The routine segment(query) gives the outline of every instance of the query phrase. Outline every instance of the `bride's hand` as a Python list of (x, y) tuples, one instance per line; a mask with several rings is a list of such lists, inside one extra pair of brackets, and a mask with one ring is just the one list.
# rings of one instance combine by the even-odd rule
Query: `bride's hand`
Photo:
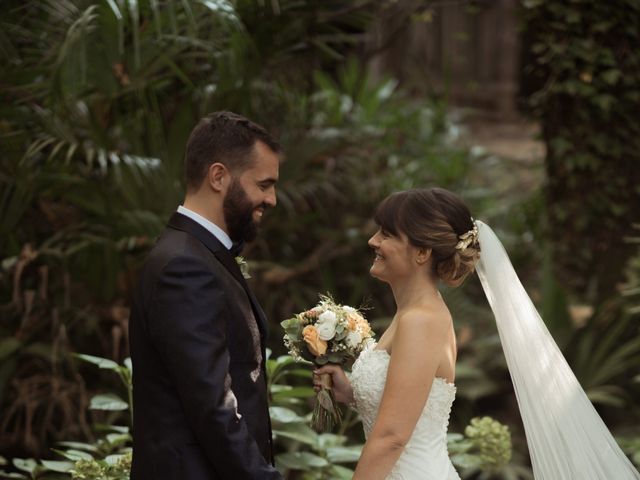
[(341, 403), (349, 404), (353, 404), (354, 400), (352, 387), (350, 382), (342, 368), (336, 365), (325, 365), (315, 370), (314, 369), (313, 381), (314, 389), (317, 393), (321, 387), (321, 383), (320, 374), (327, 374), (331, 375), (333, 383), (333, 390), (336, 400)]

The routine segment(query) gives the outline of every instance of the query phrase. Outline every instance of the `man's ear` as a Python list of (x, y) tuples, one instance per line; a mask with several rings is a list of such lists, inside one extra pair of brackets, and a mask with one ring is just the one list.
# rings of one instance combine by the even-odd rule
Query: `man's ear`
[(419, 248), (418, 251), (416, 258), (416, 262), (421, 265), (425, 264), (430, 260), (432, 252), (432, 249), (426, 248)]
[(207, 180), (210, 186), (214, 191), (218, 192), (222, 192), (227, 187), (230, 182), (230, 175), (228, 170), (222, 163), (216, 162), (211, 164), (208, 170), (207, 175)]

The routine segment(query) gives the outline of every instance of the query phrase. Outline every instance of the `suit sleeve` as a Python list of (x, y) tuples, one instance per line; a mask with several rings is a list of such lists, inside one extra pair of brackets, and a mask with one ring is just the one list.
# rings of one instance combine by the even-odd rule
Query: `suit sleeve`
[(153, 297), (154, 305), (148, 328), (153, 342), (161, 355), (177, 389), (189, 424), (206, 455), (216, 470), (224, 474), (225, 478), (244, 479), (282, 479), (281, 475), (265, 460), (237, 410), (237, 400), (232, 390), (226, 334), (226, 323), (229, 319), (223, 284), (200, 260), (189, 257), (179, 257), (170, 261), (164, 268), (158, 280)]

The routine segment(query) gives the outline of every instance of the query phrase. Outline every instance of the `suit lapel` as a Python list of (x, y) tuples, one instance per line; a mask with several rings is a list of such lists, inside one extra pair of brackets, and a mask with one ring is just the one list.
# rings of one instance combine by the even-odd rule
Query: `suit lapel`
[(172, 215), (167, 226), (191, 234), (204, 244), (216, 257), (225, 268), (238, 282), (242, 286), (250, 300), (258, 325), (263, 341), (263, 345), (267, 334), (267, 323), (265, 315), (262, 309), (253, 293), (250, 289), (235, 259), (226, 247), (209, 231), (197, 222), (186, 216), (176, 212)]
[(256, 298), (246, 282), (246, 281), (235, 259), (227, 249), (223, 247), (223, 248), (213, 252), (216, 257), (243, 287), (249, 298), (257, 321), (260, 332), (264, 342), (267, 332), (267, 327), (266, 318)]

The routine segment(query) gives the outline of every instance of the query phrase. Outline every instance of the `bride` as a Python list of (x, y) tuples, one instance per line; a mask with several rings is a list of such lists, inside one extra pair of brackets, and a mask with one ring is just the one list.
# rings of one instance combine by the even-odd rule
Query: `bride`
[[(524, 425), (535, 478), (541, 480), (640, 480), (640, 475), (619, 448), (577, 381), (520, 283), (500, 242), (488, 226), (472, 219), (468, 208), (458, 196), (443, 188), (409, 190), (392, 194), (379, 205), (374, 218), (380, 229), (368, 242), (376, 254), (370, 273), (391, 286), (397, 308), (391, 323), (378, 342), (358, 356), (349, 379), (337, 365), (327, 365), (315, 370), (316, 374), (328, 373), (332, 375), (336, 400), (355, 406), (361, 416), (367, 440), (356, 469), (354, 479), (456, 480), (460, 478), (449, 459), (446, 438), (449, 415), (455, 396), (456, 339), (451, 315), (437, 288), (440, 281), (452, 286), (459, 286), (476, 267), (495, 317)], [(318, 389), (319, 378), (315, 375), (314, 383)]]

